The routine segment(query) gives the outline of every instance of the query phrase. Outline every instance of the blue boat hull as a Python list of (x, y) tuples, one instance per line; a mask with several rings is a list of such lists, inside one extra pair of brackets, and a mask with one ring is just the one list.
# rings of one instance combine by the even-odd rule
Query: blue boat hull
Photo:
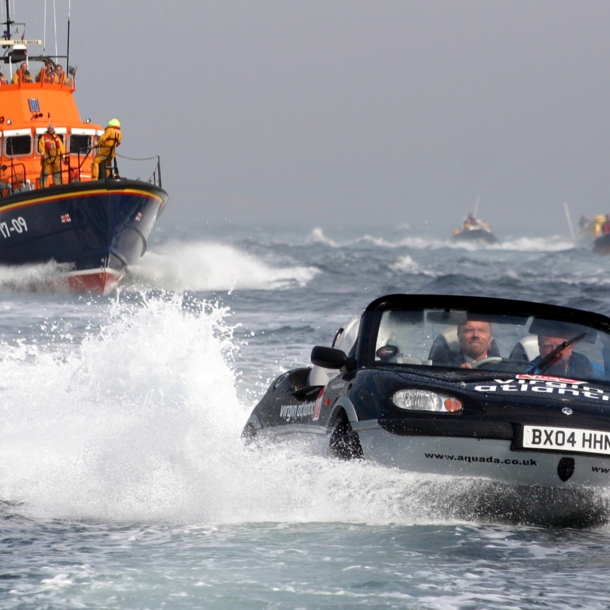
[(123, 179), (110, 179), (100, 181), (81, 183), (76, 182), (40, 190), (16, 193), (0, 199), (0, 265), (18, 265), (44, 263), (52, 261), (69, 266), (67, 275), (70, 286), (78, 290), (106, 293), (116, 288), (129, 266), (134, 264), (146, 251), (148, 238), (159, 215), (165, 207), (168, 197), (164, 190), (148, 183)]

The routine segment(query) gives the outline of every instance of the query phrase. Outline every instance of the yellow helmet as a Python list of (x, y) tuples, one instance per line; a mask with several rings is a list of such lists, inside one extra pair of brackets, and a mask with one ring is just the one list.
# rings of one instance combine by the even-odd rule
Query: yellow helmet
[(109, 121), (108, 126), (119, 127), (120, 127), (120, 123), (118, 119), (114, 118)]

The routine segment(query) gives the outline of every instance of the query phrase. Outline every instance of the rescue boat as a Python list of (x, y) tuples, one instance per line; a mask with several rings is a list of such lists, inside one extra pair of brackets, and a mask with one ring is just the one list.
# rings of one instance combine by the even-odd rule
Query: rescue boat
[[(106, 294), (116, 289), (128, 270), (146, 251), (148, 238), (158, 217), (167, 203), (168, 195), (162, 187), (160, 157), (154, 156), (151, 176), (146, 180), (128, 178), (121, 175), (115, 157), (109, 167), (100, 166), (99, 179), (92, 179), (92, 163), (96, 153), (96, 143), (104, 131), (102, 125), (82, 120), (74, 98), (76, 69), (69, 65), (69, 51), (64, 55), (46, 55), (41, 40), (25, 40), (18, 30), (25, 32), (25, 24), (11, 20), (9, 0), (6, 4), (4, 35), (0, 40), (1, 65), (0, 90), (0, 265), (17, 266), (56, 262), (70, 287), (75, 290)], [(39, 140), (47, 130), (52, 123), (65, 149), (59, 172), (60, 178), (42, 181), (42, 158), (38, 151)]]

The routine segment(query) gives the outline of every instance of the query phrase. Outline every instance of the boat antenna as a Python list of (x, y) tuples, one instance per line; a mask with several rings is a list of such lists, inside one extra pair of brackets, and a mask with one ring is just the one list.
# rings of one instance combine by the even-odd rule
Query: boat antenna
[(10, 0), (6, 0), (6, 19), (5, 26), (6, 24), (6, 29), (4, 33), (4, 38), (7, 40), (11, 40), (11, 26), (14, 22), (10, 20)]
[(67, 35), (67, 49), (66, 53), (67, 57), (66, 59), (67, 65), (67, 70), (69, 70), (70, 62), (69, 64), (70, 44), (70, 24), (71, 4), (71, 0), (69, 0), (68, 5), (68, 12)]
[(575, 234), (571, 216), (569, 210), (568, 204), (566, 200), (563, 203), (566, 216), (571, 236), (573, 239)]
[(58, 54), (58, 50), (57, 29), (56, 8), (56, 0), (53, 0), (54, 22), (55, 47), (55, 57), (57, 58)]
[(473, 213), (474, 218), (477, 218), (478, 216), (478, 211), (480, 200), (480, 194), (478, 194), (477, 197)]
[(46, 55), (46, 34), (47, 12), (47, 0), (45, 0), (44, 5), (44, 12), (43, 33), (43, 55), (47, 56)]

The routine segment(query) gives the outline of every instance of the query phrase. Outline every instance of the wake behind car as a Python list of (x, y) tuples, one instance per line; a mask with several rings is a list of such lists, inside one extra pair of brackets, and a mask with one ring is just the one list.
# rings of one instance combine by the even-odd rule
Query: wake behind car
[(569, 308), (515, 300), (457, 296), (396, 294), (379, 298), (337, 333), (331, 347), (317, 346), (312, 349), (311, 366), (291, 370), (277, 377), (249, 417), (242, 434), (246, 442), (262, 445), (298, 441), (316, 453), (344, 459), (364, 459), (383, 466), (432, 475), (444, 475), (476, 482), (479, 493), (468, 496), (468, 514), (515, 521), (562, 525), (586, 525), (608, 521), (609, 510), (605, 494), (610, 486), (610, 319), (602, 315)]

